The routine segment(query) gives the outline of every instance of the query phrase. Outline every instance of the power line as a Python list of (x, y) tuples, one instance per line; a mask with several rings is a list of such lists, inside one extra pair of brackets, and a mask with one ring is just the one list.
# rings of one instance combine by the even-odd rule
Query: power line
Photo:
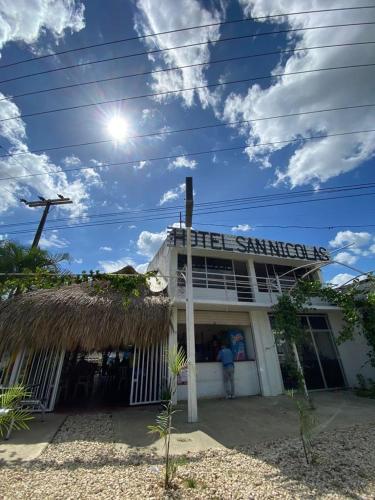
[(302, 200), (287, 202), (271, 204), (255, 206), (256, 207), (250, 207), (242, 208), (240, 207), (234, 208), (217, 210), (215, 207), (215, 211), (195, 211), (196, 215), (209, 214), (215, 214), (220, 213), (237, 211), (254, 209), (259, 208), (265, 208), (279, 206), (299, 204), (333, 200), (347, 198), (359, 197), (370, 196), (375, 195), (375, 192), (371, 193), (365, 193), (332, 197), (323, 198), (310, 200)]
[(273, 78), (321, 72), (337, 70), (360, 68), (365, 68), (375, 66), (375, 63), (339, 66), (324, 68), (318, 68), (285, 73), (263, 75), (261, 76), (223, 82), (219, 82), (193, 87), (178, 89), (127, 97), (100, 101), (48, 110), (22, 114), (11, 117), (1, 119), (0, 122), (5, 122), (16, 119), (27, 118), (65, 111), (73, 110), (113, 103), (135, 100), (172, 94), (177, 94), (190, 91), (236, 84)]
[(365, 6), (356, 6), (336, 8), (294, 12), (290, 13), (284, 13), (264, 16), (250, 17), (217, 22), (202, 25), (198, 25), (159, 32), (125, 38), (104, 42), (97, 43), (65, 50), (61, 51), (50, 52), (47, 54), (16, 61), (6, 64), (0, 66), (0, 69), (6, 68), (28, 62), (49, 58), (55, 56), (98, 47), (138, 40), (146, 39), (152, 37), (169, 34), (187, 31), (195, 29), (199, 29), (216, 26), (220, 26), (251, 21), (256, 21), (281, 17), (286, 17), (294, 15), (313, 14), (318, 13), (344, 11), (351, 11), (356, 10), (371, 9), (375, 8), (374, 4)]
[(296, 48), (292, 49), (283, 49), (276, 51), (265, 52), (227, 58), (207, 61), (198, 63), (155, 70), (104, 78), (82, 82), (75, 83), (28, 92), (7, 96), (0, 99), (0, 101), (11, 100), (17, 98), (24, 97), (73, 88), (89, 85), (142, 76), (151, 75), (165, 72), (178, 70), (215, 64), (242, 60), (246, 59), (291, 53), (329, 48), (338, 48), (374, 44), (375, 41), (361, 41), (363, 42), (342, 43), (338, 44)]
[[(251, 206), (240, 207), (228, 209), (221, 209), (219, 210), (215, 208), (215, 211), (195, 211), (195, 215), (216, 215), (217, 213), (221, 213), (237, 211), (244, 211), (257, 209), (283, 206), (306, 203), (328, 201), (358, 197), (371, 196), (375, 195), (375, 191), (371, 193), (365, 193), (339, 196), (308, 200), (302, 200), (287, 202), (275, 203)], [(65, 229), (81, 228), (103, 226), (117, 224), (140, 222), (145, 222), (161, 220), (171, 220), (171, 213), (170, 215), (151, 218), (139, 219), (114, 220), (71, 225), (55, 226), (50, 226), (44, 230), (47, 231), (51, 231)], [(7, 232), (7, 234), (26, 234), (34, 231), (26, 229), (15, 231)], [(178, 218), (178, 214), (176, 213), (175, 217)]]
[[(312, 195), (318, 196), (319, 195), (337, 193), (347, 191), (370, 189), (375, 188), (375, 182), (373, 183), (367, 183), (338, 186), (323, 188), (318, 191), (313, 189), (299, 190), (294, 192), (278, 193), (237, 198), (216, 200), (206, 202), (196, 203), (195, 206), (200, 207), (224, 205), (225, 206), (241, 203), (250, 202), (258, 202), (270, 200), (275, 201), (282, 199), (301, 197)], [(118, 216), (122, 214), (133, 215), (152, 212), (159, 216), (158, 212), (165, 213), (169, 211), (174, 211), (185, 208), (181, 205), (177, 206), (163, 207), (130, 210), (122, 211), (98, 213), (94, 214), (86, 214), (82, 216), (57, 218), (52, 221), (57, 222), (87, 219), (90, 219), (113, 216)], [(2, 224), (1, 228), (17, 226), (33, 225), (39, 221), (27, 221), (23, 222)]]
[(12, 176), (0, 178), (0, 181), (19, 179), (47, 175), (59, 175), (59, 174), (85, 170), (92, 170), (105, 167), (132, 165), (142, 162), (149, 162), (165, 160), (170, 160), (178, 158), (182, 156), (187, 157), (197, 156), (222, 152), (227, 152), (244, 150), (252, 148), (268, 146), (273, 145), (294, 143), (311, 140), (324, 139), (332, 137), (347, 136), (357, 134), (371, 133), (375, 131), (375, 129), (369, 129), (365, 130), (361, 130), (311, 136), (301, 136), (297, 138), (292, 138), (287, 140), (259, 143), (252, 145), (247, 144), (247, 145), (223, 148), (219, 148), (195, 152), (190, 152), (182, 154), (136, 159), (124, 162), (107, 163), (103, 163), (100, 165), (93, 165), (89, 167), (76, 167), (68, 169), (62, 169), (56, 172), (46, 172), (30, 174), (18, 176)]
[[(302, 229), (325, 230), (333, 230), (345, 228), (355, 229), (364, 228), (370, 228), (375, 227), (375, 224), (361, 224), (357, 225), (345, 224), (338, 225), (318, 226), (289, 225), (266, 225), (252, 225), (249, 231), (253, 229), (262, 228), (268, 228), (291, 229)], [(203, 223), (198, 221), (198, 225), (201, 226), (222, 227), (234, 229), (235, 225), (230, 225), (210, 223)]]
[[(364, 104), (331, 108), (298, 112), (280, 115), (275, 115), (267, 117), (256, 118), (247, 120), (241, 120), (230, 122), (226, 122), (215, 124), (211, 124), (181, 129), (169, 130), (162, 130), (145, 134), (140, 134), (132, 136), (128, 136), (127, 140), (139, 139), (164, 135), (194, 131), (206, 129), (237, 125), (268, 120), (285, 118), (327, 112), (356, 109), (375, 106), (375, 103), (367, 103), (369, 104)], [(65, 145), (34, 149), (35, 150), (22, 151), (14, 153), (8, 153), (4, 155), (0, 155), (0, 158), (11, 157), (25, 155), (32, 153), (48, 152), (58, 150), (69, 148), (74, 148), (94, 145), (105, 144), (116, 142), (116, 139), (105, 139), (107, 140), (92, 141), (81, 143), (77, 143)], [(182, 153), (180, 156), (184, 156)]]
[(349, 27), (375, 24), (372, 20), (368, 22), (350, 23), (298, 28), (279, 30), (275, 30), (267, 32), (254, 33), (246, 35), (240, 35), (224, 38), (220, 38), (213, 40), (207, 40), (203, 42), (198, 42), (161, 49), (157, 49), (112, 57), (78, 63), (62, 67), (30, 73), (10, 78), (4, 80), (0, 80), (0, 84), (7, 83), (28, 78), (52, 73), (69, 69), (113, 61), (146, 55), (151, 55), (168, 51), (188, 48), (203, 45), (207, 45), (226, 42), (228, 41), (239, 40), (250, 38), (259, 38), (257, 37), (272, 35), (320, 29), (328, 29), (342, 27)]

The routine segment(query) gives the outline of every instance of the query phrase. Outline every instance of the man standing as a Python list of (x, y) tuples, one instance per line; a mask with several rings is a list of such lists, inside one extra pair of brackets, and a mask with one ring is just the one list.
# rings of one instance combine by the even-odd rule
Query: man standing
[(224, 384), (226, 392), (226, 399), (234, 399), (234, 359), (232, 351), (228, 348), (226, 344), (222, 344), (222, 346), (219, 352), (216, 360), (222, 362), (223, 368)]

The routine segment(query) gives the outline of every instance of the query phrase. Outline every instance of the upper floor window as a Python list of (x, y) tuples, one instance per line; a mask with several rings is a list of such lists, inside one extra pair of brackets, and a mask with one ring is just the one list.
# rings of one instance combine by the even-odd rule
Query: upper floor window
[[(234, 291), (239, 301), (252, 301), (252, 292), (251, 283), (248, 274), (247, 265), (245, 261), (241, 261), (209, 257), (192, 256), (192, 269), (193, 287), (198, 288), (217, 289), (225, 291)], [(178, 269), (181, 270), (185, 269), (187, 259), (185, 254), (178, 254)], [(183, 286), (186, 284), (181, 276), (178, 280), (178, 285)]]
[[(264, 292), (272, 291), (277, 292), (280, 290), (286, 290), (295, 284), (297, 280), (302, 278), (310, 269), (305, 267), (297, 269), (290, 266), (275, 264), (263, 263), (255, 262), (254, 265), (257, 281), (259, 291)], [(317, 273), (313, 272), (303, 279), (313, 280), (317, 279)]]

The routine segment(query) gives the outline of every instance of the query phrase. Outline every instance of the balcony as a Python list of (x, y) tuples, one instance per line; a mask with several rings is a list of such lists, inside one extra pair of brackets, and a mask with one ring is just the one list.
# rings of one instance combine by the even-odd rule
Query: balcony
[[(284, 277), (266, 278), (261, 277), (257, 278), (246, 275), (242, 275), (231, 273), (222, 273), (206, 271), (193, 271), (193, 290), (194, 300), (225, 302), (255, 303), (270, 304), (276, 303), (278, 295), (291, 289), (296, 283), (296, 279)], [(175, 287), (175, 293), (173, 293), (173, 283), (170, 291), (171, 295), (175, 295), (176, 300), (185, 300), (185, 279), (183, 271), (179, 271), (179, 275), (177, 278), (177, 287)]]

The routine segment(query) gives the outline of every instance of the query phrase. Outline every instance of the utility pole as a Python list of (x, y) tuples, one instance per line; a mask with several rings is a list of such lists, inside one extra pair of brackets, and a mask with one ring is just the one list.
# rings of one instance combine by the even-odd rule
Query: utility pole
[(188, 378), (188, 423), (198, 422), (197, 403), (196, 367), (195, 356), (195, 336), (193, 291), (192, 268), (191, 228), (192, 226), (193, 200), (193, 188), (192, 177), (186, 177), (186, 216), (187, 254), (186, 281), (186, 323)]
[(44, 210), (36, 232), (31, 248), (37, 247), (39, 243), (46, 220), (51, 206), (69, 204), (74, 202), (70, 199), (58, 194), (58, 198), (54, 199), (46, 199), (42, 197), (38, 196), (39, 201), (33, 201), (29, 202), (24, 199), (20, 199), (21, 202), (32, 208), (40, 207), (44, 207)]

